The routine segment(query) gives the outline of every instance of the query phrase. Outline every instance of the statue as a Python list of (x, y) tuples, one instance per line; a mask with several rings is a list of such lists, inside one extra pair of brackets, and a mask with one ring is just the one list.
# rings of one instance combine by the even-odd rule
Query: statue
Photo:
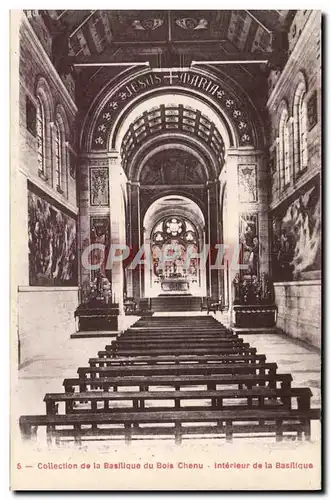
[(268, 304), (272, 303), (274, 298), (273, 296), (273, 292), (272, 283), (271, 283), (267, 273), (263, 272), (261, 278), (261, 301), (267, 304)]
[(240, 304), (240, 277), (239, 273), (237, 273), (233, 281), (234, 291), (234, 304)]
[(258, 274), (259, 253), (259, 241), (257, 237), (253, 237), (253, 245), (250, 250), (250, 252), (248, 264), (249, 270), (251, 274), (257, 276)]
[(108, 304), (111, 300), (111, 284), (107, 277), (98, 270), (96, 277), (90, 282), (90, 299), (94, 300)]

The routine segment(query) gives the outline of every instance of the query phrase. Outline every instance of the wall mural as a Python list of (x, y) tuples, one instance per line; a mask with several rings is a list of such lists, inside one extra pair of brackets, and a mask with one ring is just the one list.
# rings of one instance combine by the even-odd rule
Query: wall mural
[[(106, 276), (111, 281), (111, 270), (106, 269), (106, 265), (109, 251), (110, 247), (110, 220), (109, 216), (103, 216), (99, 217), (91, 216), (90, 221), (90, 236), (91, 244), (101, 244), (105, 246), (105, 250), (97, 249), (92, 250), (90, 256), (90, 260), (91, 264), (96, 264), (100, 263), (100, 272), (102, 276)], [(98, 270), (96, 271), (92, 271), (92, 279), (95, 279), (98, 274)]]
[(259, 250), (258, 227), (258, 214), (245, 214), (241, 213), (239, 219), (239, 229), (240, 233), (239, 237), (239, 241), (241, 245), (241, 252), (240, 263), (247, 266), (247, 270), (243, 269), (243, 274), (258, 276), (259, 272)]
[(257, 176), (256, 165), (238, 165), (238, 177), (239, 199), (240, 202), (257, 202)]
[(314, 279), (318, 277), (316, 271), (321, 271), (321, 214), (320, 191), (317, 183), (289, 205), (283, 214), (272, 219), (272, 240), (273, 244), (272, 253), (272, 268), (274, 281), (287, 281), (305, 279)]
[(108, 167), (90, 167), (89, 171), (90, 175), (90, 202), (91, 206), (109, 206), (109, 178)]
[(29, 282), (30, 286), (77, 286), (77, 258), (76, 235), (76, 220), (30, 190), (28, 192), (28, 236), (29, 258)]

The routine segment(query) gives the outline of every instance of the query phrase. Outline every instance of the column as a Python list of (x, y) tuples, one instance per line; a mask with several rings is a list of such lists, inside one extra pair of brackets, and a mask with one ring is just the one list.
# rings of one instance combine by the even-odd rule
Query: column
[[(130, 248), (133, 259), (142, 245), (140, 211), (140, 182), (128, 181), (129, 207), (129, 228)], [(143, 295), (142, 285), (141, 266), (139, 265), (128, 273), (129, 275), (132, 288), (132, 296), (137, 302)]]
[(219, 285), (220, 279), (220, 269), (214, 268), (215, 259), (217, 258), (215, 245), (220, 243), (219, 218), (219, 182), (218, 180), (214, 182), (209, 182), (207, 186), (208, 204), (208, 217), (209, 235), (210, 253), (209, 274), (209, 294), (215, 302), (219, 300), (221, 294)]
[[(239, 148), (238, 150), (230, 149), (227, 154), (226, 167), (227, 197), (227, 204), (226, 239), (225, 243), (231, 245), (232, 249), (237, 249), (240, 242), (240, 232), (241, 222), (247, 220), (251, 217), (257, 224), (257, 230), (256, 235), (258, 239), (259, 248), (258, 259), (258, 271), (260, 275), (264, 272), (269, 273), (269, 233), (268, 210), (268, 196), (270, 179), (268, 175), (268, 165), (267, 158), (263, 152), (248, 148)], [(235, 267), (235, 263), (229, 262), (229, 295), (230, 305), (232, 302), (232, 282), (235, 276), (238, 271)]]
[(238, 183), (237, 166), (238, 164), (237, 151), (230, 148), (227, 153), (225, 168), (226, 169), (225, 176), (227, 195), (227, 201), (226, 212), (227, 216), (224, 220), (224, 244), (226, 247), (227, 256), (225, 260), (225, 271), (227, 275), (228, 285), (228, 303), (231, 308), (233, 298), (232, 295), (232, 282), (239, 269), (235, 267), (238, 263), (239, 227), (239, 214), (238, 191)]
[[(92, 277), (92, 272), (82, 265), (81, 256), (83, 251), (92, 243), (91, 238), (91, 225), (96, 222), (104, 227), (104, 234), (100, 235), (106, 240), (109, 240), (111, 232), (110, 221), (110, 197), (109, 174), (109, 160), (107, 152), (101, 154), (87, 154), (79, 158), (79, 166), (77, 170), (77, 179), (79, 198), (78, 202), (79, 206), (79, 216), (77, 232), (79, 236), (78, 241), (78, 256), (80, 264), (81, 301), (83, 299)], [(110, 270), (106, 275), (111, 278)], [(102, 188), (98, 187), (102, 179)]]
[[(110, 219), (111, 245), (126, 245), (126, 226), (123, 193), (122, 189), (125, 185), (126, 178), (121, 165), (121, 160), (119, 154), (111, 154), (109, 160), (110, 203)], [(124, 313), (123, 301), (124, 289), (124, 268), (123, 261), (122, 261), (112, 263), (112, 290), (113, 300), (119, 304), (120, 315)]]

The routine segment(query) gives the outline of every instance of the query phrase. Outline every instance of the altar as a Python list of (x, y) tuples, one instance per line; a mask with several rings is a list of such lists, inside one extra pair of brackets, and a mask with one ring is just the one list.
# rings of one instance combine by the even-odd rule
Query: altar
[(189, 293), (189, 282), (186, 278), (168, 277), (169, 278), (164, 278), (161, 282), (161, 288), (163, 292), (184, 292)]

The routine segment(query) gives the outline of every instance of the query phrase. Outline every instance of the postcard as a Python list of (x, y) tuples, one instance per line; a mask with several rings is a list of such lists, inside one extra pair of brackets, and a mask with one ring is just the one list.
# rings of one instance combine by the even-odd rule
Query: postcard
[(321, 11), (314, 10), (200, 10), (15, 10), (10, 15), (11, 57), (11, 433), (11, 489), (17, 491), (40, 490), (177, 491), (317, 491), (322, 489), (321, 379), (322, 193), (322, 104)]

